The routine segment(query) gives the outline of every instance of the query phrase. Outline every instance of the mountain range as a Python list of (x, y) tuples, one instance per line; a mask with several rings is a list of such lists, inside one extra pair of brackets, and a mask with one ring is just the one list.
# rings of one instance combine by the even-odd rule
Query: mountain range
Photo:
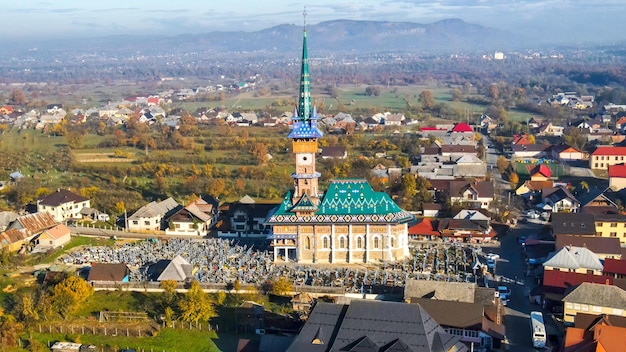
[[(523, 46), (527, 41), (519, 35), (476, 24), (471, 24), (459, 19), (448, 19), (428, 24), (405, 22), (340, 20), (328, 21), (306, 26), (310, 51), (316, 53), (333, 52), (337, 53), (406, 52), (442, 53), (509, 49)], [(123, 35), (65, 41), (48, 41), (36, 44), (40, 49), (67, 50), (105, 50), (109, 49), (141, 51), (166, 46), (170, 49), (184, 51), (208, 50), (218, 52), (266, 51), (284, 53), (296, 53), (301, 49), (303, 27), (291, 24), (285, 24), (253, 32), (235, 31), (221, 31), (199, 34), (187, 34), (172, 36), (159, 36)]]

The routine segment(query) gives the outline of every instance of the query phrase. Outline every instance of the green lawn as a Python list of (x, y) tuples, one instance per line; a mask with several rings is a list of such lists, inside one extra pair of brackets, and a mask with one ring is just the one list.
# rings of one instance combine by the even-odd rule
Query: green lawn
[[(106, 347), (130, 348), (139, 351), (149, 351), (186, 352), (196, 351), (219, 352), (220, 350), (213, 341), (213, 339), (218, 339), (218, 335), (214, 332), (165, 328), (160, 331), (156, 337), (147, 337), (105, 336), (84, 334), (79, 337), (82, 344), (89, 344)], [(66, 334), (32, 333), (33, 337), (44, 344), (50, 341), (66, 341)]]
[(159, 293), (131, 292), (113, 291), (97, 291), (82, 304), (79, 310), (75, 314), (82, 317), (90, 316), (95, 317), (101, 311), (122, 311), (126, 312), (135, 311), (145, 311), (152, 317), (155, 313), (150, 311), (157, 305), (158, 298), (163, 294)]

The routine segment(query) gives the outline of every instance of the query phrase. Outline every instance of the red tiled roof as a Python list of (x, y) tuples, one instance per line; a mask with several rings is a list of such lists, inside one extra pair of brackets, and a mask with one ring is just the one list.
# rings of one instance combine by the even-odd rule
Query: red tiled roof
[(472, 127), (468, 125), (469, 124), (462, 122), (460, 122), (456, 124), (452, 130), (452, 132), (473, 132), (473, 131)]
[(538, 173), (544, 176), (545, 177), (550, 178), (551, 176), (551, 171), (549, 167), (545, 164), (539, 164), (537, 168), (533, 171), (533, 175)]
[(622, 155), (626, 155), (626, 147), (601, 146), (598, 146), (598, 148), (592, 152), (592, 155), (607, 155), (611, 156)]
[(616, 274), (621, 274), (626, 275), (626, 260), (624, 259), (621, 260), (608, 258), (604, 260), (604, 267), (603, 272), (605, 273)]
[(604, 284), (608, 281), (610, 285), (613, 285), (613, 278), (609, 276), (603, 275), (584, 274), (580, 273), (551, 270), (544, 270), (543, 286), (546, 286), (565, 289), (569, 287), (578, 285), (585, 282), (600, 284)]
[(609, 165), (608, 170), (608, 176), (611, 177), (622, 177), (622, 178), (626, 177), (626, 165), (624, 164), (618, 164), (614, 165)]
[(408, 235), (437, 235), (441, 234), (437, 231), (433, 229), (437, 227), (436, 221), (432, 221), (428, 218), (424, 218), (422, 221), (408, 228)]

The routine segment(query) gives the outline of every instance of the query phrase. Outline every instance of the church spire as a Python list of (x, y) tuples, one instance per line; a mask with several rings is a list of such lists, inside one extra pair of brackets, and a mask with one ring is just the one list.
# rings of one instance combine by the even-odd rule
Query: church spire
[(311, 92), (311, 84), (309, 71), (308, 54), (307, 37), (306, 18), (307, 14), (305, 9), (303, 13), (304, 18), (303, 41), (300, 81), (298, 104), (294, 115), (292, 119), (293, 123), (293, 128), (288, 138), (321, 138), (323, 134), (319, 129), (317, 125), (317, 115), (312, 103)]

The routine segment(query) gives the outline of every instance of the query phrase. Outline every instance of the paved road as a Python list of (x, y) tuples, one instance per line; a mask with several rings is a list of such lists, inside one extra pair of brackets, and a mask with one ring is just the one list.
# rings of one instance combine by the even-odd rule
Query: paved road
[[(533, 237), (541, 231), (544, 224), (535, 220), (524, 224), (519, 223), (517, 227), (511, 230), (500, 242), (500, 248), (493, 249), (493, 253), (498, 253), (501, 257), (496, 266), (496, 279), (501, 278), (511, 290), (511, 300), (506, 308), (506, 315), (504, 320), (506, 328), (506, 333), (510, 346), (510, 351), (519, 352), (536, 351), (531, 345), (529, 314), (532, 309), (542, 311), (540, 306), (529, 302), (528, 294), (535, 284), (532, 278), (525, 275), (526, 267), (522, 247), (518, 242), (518, 236)], [(549, 335), (558, 333), (558, 328), (544, 311), (544, 317), (546, 321), (546, 328)]]

